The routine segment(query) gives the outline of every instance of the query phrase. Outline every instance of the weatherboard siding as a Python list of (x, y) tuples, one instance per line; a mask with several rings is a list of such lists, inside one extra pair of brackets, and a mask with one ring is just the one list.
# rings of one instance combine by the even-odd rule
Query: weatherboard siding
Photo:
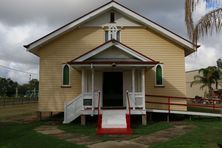
[[(132, 48), (153, 59), (163, 64), (164, 88), (160, 87), (155, 87), (155, 73), (154, 69), (146, 70), (145, 85), (146, 89), (146, 94), (155, 95), (178, 96), (182, 96), (182, 97), (186, 96), (185, 73), (185, 65), (184, 50), (160, 36), (146, 29), (140, 28), (132, 28), (130, 29), (124, 29), (121, 34), (122, 42)], [(155, 108), (166, 109), (167, 107), (166, 105), (162, 105), (146, 104), (147, 107), (151, 108)], [(146, 97), (146, 101), (155, 101), (166, 102), (166, 99), (154, 98)], [(182, 106), (172, 106), (172, 109), (179, 110), (186, 110), (186, 107)], [(186, 104), (186, 101), (182, 100), (175, 99), (171, 102), (178, 103), (182, 103)]]
[[(78, 28), (64, 35), (42, 47), (38, 52), (40, 59), (40, 86), (39, 107), (39, 111), (63, 111), (64, 102), (73, 99), (81, 93), (81, 72), (80, 72), (72, 68), (71, 77), (71, 88), (61, 88), (62, 80), (62, 64), (75, 58), (96, 47), (104, 42), (104, 30), (97, 28)], [(132, 48), (153, 59), (162, 63), (164, 68), (164, 88), (155, 88), (155, 74), (153, 69), (147, 69), (146, 72), (146, 84), (145, 82), (146, 90), (146, 94), (159, 95), (182, 96), (186, 96), (185, 73), (184, 50), (174, 44), (154, 33), (146, 29), (142, 28), (124, 28), (121, 32), (121, 42)], [(186, 110), (186, 107), (173, 106), (175, 110)], [(159, 105), (155, 106), (147, 103), (147, 107), (155, 107), (158, 109), (163, 107)], [(186, 103), (185, 101), (175, 100), (175, 102)], [(156, 102), (157, 98), (154, 99)]]
[(98, 29), (92, 28), (85, 29), (76, 29), (64, 35), (43, 47), (39, 50), (40, 60), (40, 86), (39, 107), (39, 111), (63, 111), (64, 107), (64, 101), (68, 101), (73, 99), (81, 93), (81, 72), (77, 71), (76, 69), (72, 69), (71, 74), (71, 88), (61, 88), (62, 84), (62, 64), (72, 60), (77, 57), (103, 43), (103, 31)]

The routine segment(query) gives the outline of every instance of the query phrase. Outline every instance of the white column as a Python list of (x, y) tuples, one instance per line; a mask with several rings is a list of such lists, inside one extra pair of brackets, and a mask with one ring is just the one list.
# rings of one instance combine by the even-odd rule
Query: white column
[(133, 110), (135, 110), (135, 69), (132, 69), (132, 99), (133, 101), (132, 102), (133, 106)]
[(143, 110), (145, 110), (145, 71), (146, 70), (142, 69), (142, 80), (141, 78), (142, 82), (141, 81), (142, 85), (142, 91), (143, 101), (142, 99), (143, 105)]
[[(81, 89), (82, 93), (82, 100), (84, 99), (84, 95), (85, 87), (85, 70), (82, 70), (82, 78), (81, 83), (82, 91)], [(82, 102), (82, 103), (83, 103), (84, 102)]]
[(81, 81), (82, 89), (82, 95), (84, 95), (85, 87), (85, 70), (82, 70), (82, 83)]
[(92, 74), (92, 88), (91, 86), (92, 90), (92, 114), (91, 114), (93, 117), (94, 113), (94, 105), (95, 107), (94, 103), (95, 105), (94, 94), (94, 69), (91, 70)]

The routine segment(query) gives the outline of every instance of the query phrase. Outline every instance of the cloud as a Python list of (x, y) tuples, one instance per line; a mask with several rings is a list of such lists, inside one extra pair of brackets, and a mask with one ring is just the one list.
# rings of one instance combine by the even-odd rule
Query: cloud
[[(38, 73), (38, 65), (39, 59), (34, 55), (26, 51), (22, 46), (31, 42), (43, 36), (75, 19), (111, 0), (46, 0), (19, 0), (19, 2), (14, 0), (1, 0), (0, 5), (0, 64), (25, 71), (29, 72)], [(135, 0), (118, 0), (118, 2), (147, 17), (165, 27), (184, 37), (187, 37), (186, 32), (184, 18), (184, 0)], [(201, 42), (201, 47), (196, 54), (186, 58), (187, 64), (186, 66), (187, 70), (209, 65), (214, 63), (216, 58), (220, 55), (222, 55), (220, 50), (221, 44), (218, 35)], [(21, 83), (27, 82), (29, 79), (29, 75), (19, 72), (6, 70), (0, 67), (0, 76), (9, 77)], [(206, 12), (206, 7), (202, 7), (197, 11), (196, 17), (199, 17)], [(202, 59), (210, 59), (202, 62)], [(38, 77), (38, 75), (33, 77)]]
[[(220, 49), (222, 45), (221, 40), (222, 40), (222, 36), (221, 32), (219, 33), (214, 33), (207, 36), (202, 37), (199, 42), (198, 44), (202, 45), (201, 46), (196, 53), (194, 53), (186, 58), (186, 70), (192, 70), (201, 68), (205, 68), (209, 66), (213, 66), (216, 65), (216, 60), (222, 57), (222, 50)], [(196, 20), (196, 22), (205, 14), (211, 10), (213, 9), (211, 8), (206, 7), (206, 1), (201, 1), (194, 14), (194, 20)]]

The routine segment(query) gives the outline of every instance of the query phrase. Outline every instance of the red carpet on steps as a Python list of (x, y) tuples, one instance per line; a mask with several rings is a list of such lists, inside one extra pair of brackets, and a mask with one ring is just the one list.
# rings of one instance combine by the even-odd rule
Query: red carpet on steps
[(130, 128), (98, 128), (96, 133), (98, 134), (96, 135), (106, 135), (104, 134), (109, 135), (128, 135), (132, 134), (132, 129)]

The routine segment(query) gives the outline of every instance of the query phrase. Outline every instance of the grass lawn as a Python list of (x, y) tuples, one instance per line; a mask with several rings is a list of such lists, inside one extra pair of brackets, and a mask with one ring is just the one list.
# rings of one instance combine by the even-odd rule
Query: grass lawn
[(188, 111), (199, 112), (214, 113), (220, 113), (222, 112), (218, 109), (215, 109), (215, 110), (207, 108), (193, 107), (188, 107), (188, 109), (187, 107)]
[(3, 120), (5, 120), (12, 117), (27, 115), (36, 114), (38, 104), (37, 106), (37, 103), (33, 103), (31, 104), (26, 104), (18, 105), (14, 105), (0, 106), (0, 121)]
[(0, 147), (7, 148), (15, 148), (13, 147), (20, 148), (40, 148), (44, 147), (51, 148), (51, 147), (56, 148), (77, 148), (86, 147), (81, 145), (76, 145), (66, 142), (62, 140), (57, 139), (51, 136), (48, 136), (40, 134), (34, 131), (33, 129), (38, 126), (42, 124), (42, 123), (37, 122), (35, 123), (24, 124), (20, 123), (1, 123), (0, 121)]
[[(26, 117), (29, 114), (34, 114), (38, 106), (35, 104), (30, 104), (28, 105), (24, 105), (18, 106), (16, 105), (4, 107), (0, 107), (0, 148), (2, 147), (7, 148), (15, 147), (22, 148), (30, 147), (34, 148), (45, 147), (79, 147), (77, 148), (86, 147), (83, 145), (75, 145), (65, 141), (57, 139), (52, 136), (43, 135), (36, 132), (33, 130), (38, 126), (46, 124), (49, 121), (58, 119), (62, 118), (59, 116), (54, 119), (49, 119), (48, 121), (40, 122), (35, 121), (31, 123), (5, 122), (1, 122), (3, 119), (22, 118)], [(216, 148), (221, 144), (222, 146), (222, 123), (221, 119), (215, 118), (208, 118), (192, 117), (192, 121), (185, 120), (184, 122), (194, 125), (195, 127), (192, 131), (184, 135), (163, 143), (159, 143), (151, 146), (154, 148), (176, 148), (180, 147), (185, 148), (197, 148), (201, 147), (212, 148)], [(94, 121), (94, 124), (89, 124), (85, 126), (80, 125), (79, 121), (66, 125), (60, 124), (59, 128), (65, 131), (75, 134), (87, 135), (91, 137), (100, 138), (104, 141), (109, 140), (121, 138), (125, 138), (125, 137), (121, 136), (96, 136), (96, 121)], [(133, 136), (126, 136), (127, 140), (128, 139), (151, 133), (172, 127), (172, 125), (165, 122), (156, 122), (152, 123), (148, 122), (148, 126), (138, 126), (140, 122), (132, 124), (133, 132)], [(154, 115), (158, 118), (160, 116)]]
[(219, 148), (218, 144), (221, 144), (222, 146), (222, 123), (221, 119), (215, 118), (200, 118), (196, 117), (195, 119), (193, 116), (192, 121), (186, 121), (190, 124), (192, 124), (196, 126), (192, 131), (184, 135), (173, 139), (167, 142), (157, 144), (152, 146), (152, 148), (167, 148), (165, 147), (174, 148), (188, 148), (186, 147), (193, 148), (215, 148)]

